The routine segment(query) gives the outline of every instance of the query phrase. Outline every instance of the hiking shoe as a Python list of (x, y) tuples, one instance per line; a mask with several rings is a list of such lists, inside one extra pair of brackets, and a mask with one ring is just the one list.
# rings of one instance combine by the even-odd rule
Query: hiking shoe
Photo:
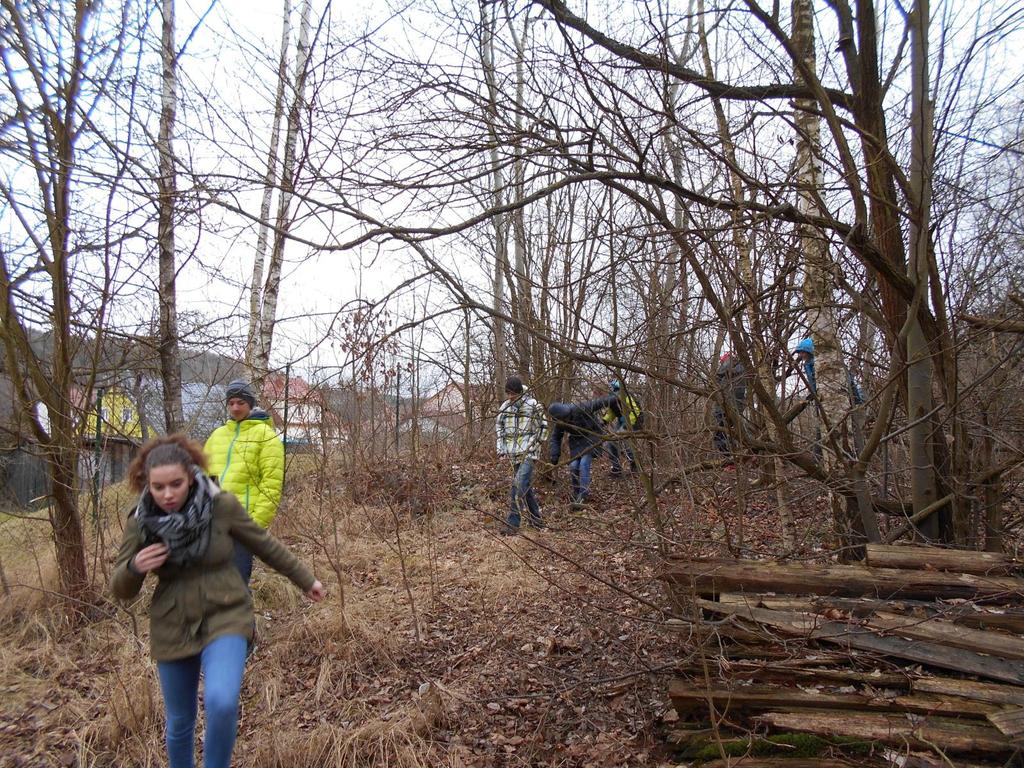
[(519, 534), (519, 529), (507, 525), (503, 525), (498, 531), (498, 535), (505, 536), (515, 536)]

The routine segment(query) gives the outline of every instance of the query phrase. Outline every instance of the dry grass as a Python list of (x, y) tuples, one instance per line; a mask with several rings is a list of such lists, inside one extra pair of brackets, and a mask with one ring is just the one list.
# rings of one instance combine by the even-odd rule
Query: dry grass
[[(287, 581), (258, 563), (253, 584), (258, 613), (258, 641), (246, 674), (235, 766), (302, 768), (327, 765), (407, 768), (521, 765), (650, 765), (651, 725), (660, 712), (664, 681), (649, 672), (673, 654), (670, 638), (641, 616), (648, 610), (592, 579), (587, 570), (607, 576), (620, 562), (634, 525), (602, 509), (590, 519), (553, 518), (571, 530), (509, 540), (494, 536), (508, 479), (498, 472), (471, 486), (463, 476), (457, 495), (469, 508), (439, 496), (426, 502), (434, 512), (420, 515), (401, 500), (383, 496), (353, 504), (337, 476), (311, 465), (301, 474), (291, 466), (286, 504), (273, 529), (314, 565), (331, 594), (327, 602), (311, 606)], [(44, 526), (21, 520), (17, 535), (0, 541), (8, 577), (19, 585), (0, 613), (0, 766), (75, 765), (82, 767), (163, 765), (162, 706), (154, 666), (147, 656), (146, 595), (128, 609), (104, 603), (96, 620), (73, 629), (65, 624), (48, 589), (56, 580)], [(88, 539), (100, 585), (119, 541), (127, 494), (110, 490)], [(613, 576), (648, 584), (641, 551), (632, 553), (635, 572)]]

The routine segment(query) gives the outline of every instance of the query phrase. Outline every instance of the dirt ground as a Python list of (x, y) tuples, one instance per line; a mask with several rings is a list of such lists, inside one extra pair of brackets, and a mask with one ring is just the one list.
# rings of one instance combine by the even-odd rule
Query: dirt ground
[[(549, 528), (512, 537), (497, 536), (509, 481), (501, 467), (455, 465), (434, 468), (443, 483), (424, 478), (392, 484), (376, 479), (353, 502), (340, 475), (308, 473), (290, 486), (274, 531), (312, 563), (331, 594), (325, 603), (309, 605), (287, 581), (258, 563), (254, 583), (259, 637), (245, 677), (235, 766), (599, 766), (679, 766), (665, 740), (671, 715), (666, 692), (674, 666), (688, 651), (685, 635), (671, 617), (668, 598), (655, 576), (660, 552), (721, 552), (726, 538), (737, 547), (734, 477), (723, 475), (697, 505), (691, 490), (680, 486), (660, 494), (657, 514), (644, 504), (642, 485), (634, 478), (612, 479), (602, 464), (595, 471), (594, 500), (585, 510), (571, 511), (565, 501), (564, 477), (539, 489)], [(162, 709), (155, 672), (146, 647), (148, 592), (128, 609), (102, 600), (88, 621), (72, 629), (62, 622), (53, 596), (30, 584), (54, 582), (43, 524), (7, 520), (0, 528), (4, 568), (14, 588), (0, 616), (0, 766), (163, 766)], [(778, 548), (778, 524), (767, 492), (751, 496), (739, 535), (765, 549)], [(123, 513), (106, 510), (102, 546), (95, 544), (98, 585), (116, 547)], [(798, 522), (810, 539), (820, 523), (809, 513)], [(123, 510), (126, 497), (120, 496), (106, 506)]]

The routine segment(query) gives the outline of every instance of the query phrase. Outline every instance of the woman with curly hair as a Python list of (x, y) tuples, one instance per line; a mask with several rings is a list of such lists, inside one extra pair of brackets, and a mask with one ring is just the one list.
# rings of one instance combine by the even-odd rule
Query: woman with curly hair
[(321, 582), (278, 540), (252, 520), (232, 494), (220, 491), (207, 475), (203, 448), (179, 434), (149, 440), (129, 467), (130, 482), (141, 497), (129, 515), (111, 579), (111, 592), (121, 600), (136, 597), (148, 572), (159, 577), (150, 606), (150, 647), (157, 666), (166, 711), (166, 744), (170, 768), (192, 768), (199, 679), (203, 676), (206, 723), (203, 755), (205, 768), (228, 768), (237, 732), (238, 704), (248, 644), (252, 637), (254, 616), (251, 596), (232, 560), (236, 541), (295, 583), (311, 600), (318, 602), (327, 595)]

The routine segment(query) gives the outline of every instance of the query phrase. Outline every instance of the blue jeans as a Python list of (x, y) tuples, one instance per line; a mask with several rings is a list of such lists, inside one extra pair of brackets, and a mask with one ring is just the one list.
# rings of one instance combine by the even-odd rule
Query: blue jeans
[(713, 412), (716, 428), (713, 435), (713, 443), (716, 450), (724, 456), (729, 457), (732, 453), (732, 447), (730, 437), (727, 430), (727, 421), (725, 412), (720, 406), (715, 405)]
[(633, 450), (628, 439), (624, 439), (628, 431), (624, 428), (618, 428), (613, 431), (614, 436), (618, 438), (607, 443), (607, 449), (611, 463), (611, 470), (613, 474), (620, 474), (622, 470), (621, 461), (622, 454), (625, 455), (629, 463), (631, 471), (634, 473), (638, 472), (638, 467)]
[(194, 768), (194, 734), (198, 708), (197, 703), (200, 672), (204, 678), (204, 702), (206, 721), (203, 755), (204, 768), (229, 768), (237, 730), (239, 698), (246, 658), (246, 638), (238, 635), (220, 636), (207, 644), (198, 655), (179, 660), (158, 662), (158, 671), (166, 712), (166, 741), (169, 768)]
[(543, 524), (538, 503), (532, 485), (532, 478), (534, 470), (534, 458), (525, 458), (514, 466), (514, 476), (510, 494), (510, 511), (507, 521), (508, 527), (516, 529), (520, 527), (522, 510), (524, 506), (527, 513), (529, 523), (538, 527)]
[[(250, 584), (252, 574), (254, 559), (253, 553), (246, 548), (239, 541), (234, 541), (234, 549), (233, 558), (235, 566), (241, 576), (246, 587), (251, 593)], [(248, 652), (251, 653), (255, 642), (255, 614), (253, 620), (253, 638), (248, 645)]]
[(586, 451), (585, 453), (572, 459), (569, 464), (570, 478), (573, 503), (583, 503), (588, 497), (591, 478), (592, 451)]
[[(737, 448), (736, 442), (728, 429), (728, 416), (724, 405), (720, 402), (716, 402), (713, 409), (713, 416), (716, 426), (713, 438), (714, 448), (725, 457), (730, 458)], [(744, 432), (743, 417), (743, 412), (745, 404), (744, 400), (734, 398), (732, 404), (740, 421), (735, 426), (736, 433), (741, 436)]]
[(239, 542), (235, 540), (233, 557), (235, 566), (242, 578), (247, 588), (249, 587), (253, 568), (253, 554)]

